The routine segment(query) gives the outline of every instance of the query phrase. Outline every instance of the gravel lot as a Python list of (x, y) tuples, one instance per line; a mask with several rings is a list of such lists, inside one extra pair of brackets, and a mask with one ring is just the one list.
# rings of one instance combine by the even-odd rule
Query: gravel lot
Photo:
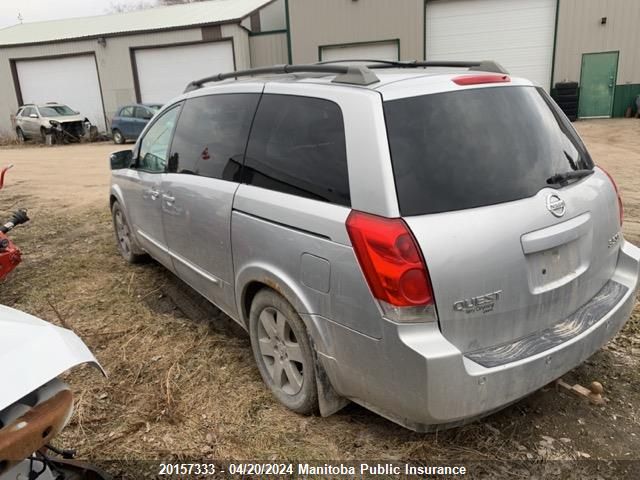
[[(67, 377), (76, 394), (76, 413), (61, 438), (65, 446), (77, 448), (82, 457), (104, 465), (126, 478), (137, 478), (135, 464), (103, 463), (108, 460), (205, 458), (283, 460), (418, 460), (434, 462), (476, 462), (477, 471), (499, 472), (507, 478), (524, 476), (523, 471), (535, 467), (554, 478), (580, 478), (587, 472), (609, 478), (612, 467), (617, 469), (616, 477), (640, 478), (634, 462), (606, 463), (612, 460), (640, 460), (640, 308), (637, 304), (632, 319), (618, 337), (581, 366), (565, 376), (566, 382), (587, 385), (595, 379), (603, 383), (608, 404), (599, 408), (549, 386), (498, 413), (471, 425), (435, 434), (415, 434), (352, 404), (328, 419), (297, 416), (278, 404), (263, 386), (252, 357), (247, 336), (218, 310), (203, 303), (195, 294), (154, 262), (134, 267), (123, 264), (115, 249), (108, 208), (108, 154), (119, 146), (105, 144), (52, 147), (32, 146), (0, 148), (0, 165), (15, 164), (0, 195), (3, 216), (18, 206), (29, 208), (32, 221), (12, 234), (24, 254), (24, 262), (0, 288), (0, 302), (74, 329), (87, 343), (110, 374), (106, 380), (90, 369), (79, 369)], [(640, 120), (615, 119), (575, 123), (596, 161), (617, 179), (625, 205), (625, 238), (640, 245)], [(551, 460), (583, 460), (577, 463), (555, 462)]]

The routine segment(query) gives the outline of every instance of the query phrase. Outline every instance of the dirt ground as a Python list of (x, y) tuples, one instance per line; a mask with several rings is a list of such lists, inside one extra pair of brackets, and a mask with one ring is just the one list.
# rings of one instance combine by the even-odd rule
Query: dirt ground
[[(197, 296), (156, 263), (127, 266), (116, 252), (108, 208), (108, 154), (119, 147), (110, 144), (52, 147), (27, 146), (0, 149), (0, 165), (16, 164), (7, 177), (8, 186), (0, 194), (3, 216), (18, 206), (29, 208), (32, 222), (15, 230), (13, 237), (23, 250), (24, 262), (0, 288), (0, 302), (73, 329), (85, 340), (110, 375), (106, 380), (90, 367), (77, 370), (67, 376), (76, 396), (76, 413), (57, 443), (78, 449), (81, 457), (106, 466), (121, 477), (138, 478), (138, 472), (133, 464), (106, 464), (107, 460), (165, 459), (288, 460), (354, 460), (454, 462), (476, 462), (477, 469), (507, 478), (528, 478), (527, 470), (541, 467), (545, 478), (583, 478), (586, 471), (598, 478), (612, 478), (610, 469), (617, 468), (616, 477), (639, 478), (636, 462), (609, 464), (610, 460), (640, 460), (640, 308), (637, 304), (632, 319), (618, 336), (594, 356), (563, 379), (585, 385), (596, 379), (604, 385), (607, 404), (599, 408), (549, 386), (496, 414), (466, 426), (433, 434), (412, 433), (358, 406), (350, 405), (330, 418), (304, 417), (290, 412), (276, 402), (263, 385), (253, 360), (247, 335), (222, 313), (200, 301)], [(640, 120), (615, 119), (575, 123), (596, 161), (616, 177), (625, 205), (625, 238), (640, 246)], [(552, 460), (583, 460), (568, 464)]]

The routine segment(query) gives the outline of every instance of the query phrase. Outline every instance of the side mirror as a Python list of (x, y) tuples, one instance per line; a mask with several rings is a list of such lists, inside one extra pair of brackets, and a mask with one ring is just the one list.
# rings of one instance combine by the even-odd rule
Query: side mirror
[(115, 152), (110, 155), (110, 166), (111, 170), (116, 170), (121, 169), (128, 168), (132, 165), (133, 161), (133, 154), (132, 150), (124, 150)]
[(34, 118), (35, 119), (39, 118), (37, 114), (33, 113), (29, 115), (30, 118)]

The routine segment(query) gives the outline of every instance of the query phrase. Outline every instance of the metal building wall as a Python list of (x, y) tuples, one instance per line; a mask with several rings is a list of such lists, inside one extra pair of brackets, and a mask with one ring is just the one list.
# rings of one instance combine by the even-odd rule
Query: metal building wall
[(424, 54), (424, 0), (307, 0), (288, 0), (291, 57), (292, 63), (305, 63), (319, 61), (319, 46), (398, 39), (400, 43), (400, 60), (422, 59)]
[(278, 33), (273, 33), (257, 34), (251, 35), (249, 40), (251, 57), (251, 67), (257, 67), (274, 65), (279, 64), (284, 64), (288, 62), (287, 43), (287, 36), (286, 32), (280, 32)]
[[(638, 51), (640, 43), (640, 0), (560, 0), (554, 71), (554, 82), (566, 80), (580, 82), (582, 54), (600, 52), (619, 51), (619, 63), (614, 102), (613, 116), (622, 116), (626, 108), (640, 92), (640, 55)], [(602, 17), (607, 17), (606, 24), (601, 25)]]
[[(134, 35), (106, 37), (106, 46), (100, 46), (96, 39), (67, 41), (63, 42), (0, 48), (0, 133), (8, 133), (11, 129), (11, 115), (16, 113), (18, 105), (11, 69), (10, 60), (87, 53), (94, 52), (97, 64), (107, 125), (119, 106), (136, 101), (134, 78), (130, 49), (145, 46), (157, 46), (210, 40), (211, 31), (205, 27), (156, 32), (150, 32)], [(236, 68), (250, 68), (250, 57), (248, 33), (238, 25), (234, 24), (221, 25), (219, 37), (233, 39)]]

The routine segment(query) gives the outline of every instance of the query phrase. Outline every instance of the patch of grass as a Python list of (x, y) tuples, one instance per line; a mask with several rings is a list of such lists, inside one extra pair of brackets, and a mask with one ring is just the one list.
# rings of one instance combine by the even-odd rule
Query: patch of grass
[[(432, 462), (462, 462), (491, 460), (509, 473), (521, 465), (511, 463), (552, 458), (572, 459), (578, 449), (596, 458), (624, 458), (624, 451), (638, 446), (629, 433), (640, 433), (637, 420), (623, 427), (610, 421), (611, 414), (637, 419), (640, 391), (630, 383), (637, 375), (610, 389), (616, 397), (602, 410), (548, 388), (488, 418), (460, 428), (433, 434), (418, 434), (402, 428), (354, 404), (328, 418), (306, 417), (291, 413), (274, 400), (262, 382), (253, 359), (247, 335), (222, 313), (211, 306), (210, 321), (194, 321), (185, 317), (168, 294), (183, 284), (155, 262), (134, 266), (127, 265), (116, 252), (109, 213), (103, 209), (70, 214), (41, 210), (37, 219), (15, 230), (14, 239), (23, 250), (24, 262), (0, 288), (2, 302), (52, 322), (67, 325), (83, 338), (110, 375), (106, 380), (91, 368), (78, 369), (64, 377), (72, 386), (76, 400), (75, 417), (55, 443), (78, 449), (81, 457), (98, 462), (109, 460), (213, 458), (232, 460), (250, 459), (279, 460), (428, 460)], [(613, 371), (637, 371), (637, 362), (630, 360), (629, 349), (638, 344), (638, 309), (633, 319), (612, 347), (621, 351), (602, 351), (574, 373), (579, 377), (601, 379)], [(541, 435), (570, 438), (571, 444), (559, 446), (551, 458), (538, 450)], [(123, 467), (123, 477), (136, 478), (137, 472)], [(578, 418), (587, 418), (586, 426), (578, 423)], [(615, 438), (602, 445), (599, 438)], [(628, 364), (619, 367), (622, 357)]]

